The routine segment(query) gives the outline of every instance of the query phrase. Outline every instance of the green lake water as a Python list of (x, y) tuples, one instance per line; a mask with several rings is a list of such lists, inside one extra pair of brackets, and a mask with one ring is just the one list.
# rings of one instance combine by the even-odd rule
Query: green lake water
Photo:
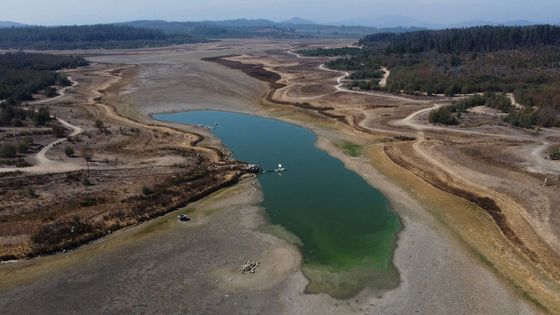
[(349, 298), (367, 286), (381, 290), (395, 287), (399, 282), (399, 274), (391, 262), (397, 234), (401, 227), (398, 216), (390, 209), (387, 199), (358, 175), (346, 168), (341, 161), (337, 160), (315, 146), (316, 137), (310, 130), (291, 124), (272, 119), (238, 113), (214, 111), (194, 111), (189, 112), (153, 115), (157, 120), (194, 125), (218, 125), (212, 132), (230, 149), (237, 160), (258, 164), (266, 170), (275, 168), (280, 162), (287, 170), (283, 174), (270, 173), (259, 176), (264, 196), (263, 207), (268, 215), (270, 224), (265, 230), (298, 244), (303, 254), (303, 272), (311, 282), (305, 290), (309, 293), (326, 293), (338, 298)]

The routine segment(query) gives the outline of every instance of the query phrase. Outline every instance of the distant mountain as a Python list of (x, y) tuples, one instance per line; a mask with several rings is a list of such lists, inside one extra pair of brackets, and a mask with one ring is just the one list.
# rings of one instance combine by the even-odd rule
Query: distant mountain
[(469, 27), (487, 25), (496, 26), (500, 25), (507, 26), (527, 26), (529, 25), (544, 24), (532, 21), (526, 20), (516, 20), (500, 22), (496, 22), (484, 20), (475, 20), (473, 21), (468, 21), (457, 24), (449, 25), (446, 26), (449, 27)]
[(269, 20), (263, 19), (237, 19), (233, 20), (213, 21), (202, 21), (201, 23), (209, 24), (214, 25), (226, 27), (271, 27), (276, 25), (277, 23)]
[(24, 24), (10, 21), (0, 21), (0, 28), (4, 28), (19, 27), (24, 27), (28, 25)]
[(474, 20), (470, 21), (466, 21), (459, 23), (448, 25), (443, 26), (446, 27), (452, 27), (456, 28), (469, 27), (485, 25), (494, 25), (494, 22), (492, 22), (484, 20)]
[(293, 18), (283, 21), (280, 22), (280, 24), (293, 25), (314, 25), (318, 24), (318, 23), (298, 17), (293, 17)]
[(442, 27), (439, 25), (425, 22), (411, 17), (399, 15), (393, 16), (367, 17), (352, 19), (345, 20), (336, 22), (331, 24), (338, 25), (357, 25), (369, 27), (383, 28), (406, 27), (436, 28)]
[(278, 29), (278, 24), (268, 20), (255, 20), (239, 19), (237, 20), (213, 21), (183, 22), (170, 22), (159, 20), (143, 20), (118, 23), (120, 25), (126, 25), (135, 27), (155, 29), (162, 31), (169, 35), (188, 35), (198, 39), (207, 38), (238, 38), (264, 36), (286, 37), (290, 34), (285, 34), (287, 30)]
[(542, 22), (538, 22), (526, 20), (515, 20), (511, 21), (506, 21), (502, 23), (501, 24), (501, 25), (508, 26), (526, 26), (540, 24), (545, 24)]
[(325, 25), (319, 24), (296, 17), (284, 22), (278, 23), (263, 19), (255, 20), (244, 19), (220, 21), (178, 22), (170, 22), (158, 20), (147, 20), (118, 23), (130, 26), (144, 28), (157, 29), (169, 35), (189, 35), (196, 39), (211, 38), (217, 39), (222, 38), (238, 38), (261, 37), (288, 38), (305, 38), (309, 37), (330, 38), (339, 38), (343, 37), (348, 38), (360, 38), (369, 34), (383, 32), (397, 33), (408, 32), (423, 29), (415, 27), (403, 27), (381, 28), (361, 26), (347, 26)]
[(540, 24), (546, 24), (546, 22), (539, 22), (527, 20), (496, 21), (482, 20), (473, 20), (450, 24), (441, 24), (431, 23), (416, 19), (411, 17), (399, 15), (393, 16), (386, 16), (371, 18), (363, 18), (341, 21), (331, 24), (340, 25), (356, 25), (381, 28), (408, 27), (416, 27), (432, 29), (458, 28), (489, 25), (496, 26), (500, 25), (507, 26), (524, 26)]

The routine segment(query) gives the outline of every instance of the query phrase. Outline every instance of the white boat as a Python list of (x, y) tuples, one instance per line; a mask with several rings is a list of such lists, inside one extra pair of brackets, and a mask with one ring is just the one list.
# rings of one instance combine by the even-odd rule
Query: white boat
[(283, 166), (282, 164), (278, 164), (278, 166), (275, 170), (275, 172), (280, 173), (285, 171), (286, 170)]

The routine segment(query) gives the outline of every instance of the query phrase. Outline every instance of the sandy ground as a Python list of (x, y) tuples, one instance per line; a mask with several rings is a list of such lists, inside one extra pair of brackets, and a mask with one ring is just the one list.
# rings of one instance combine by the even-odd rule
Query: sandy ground
[[(401, 188), (391, 179), (380, 173), (369, 159), (346, 157), (334, 143), (348, 140), (374, 147), (380, 138), (357, 134), (348, 127), (335, 124), (291, 107), (262, 106), (260, 100), (267, 90), (266, 84), (242, 73), (217, 64), (200, 61), (202, 57), (240, 53), (267, 54), (269, 50), (290, 49), (302, 43), (257, 41), (233, 42), (194, 45), (186, 49), (152, 51), (148, 53), (116, 54), (93, 57), (93, 61), (139, 65), (139, 77), (121, 90), (117, 111), (140, 117), (153, 113), (203, 109), (215, 109), (254, 113), (306, 125), (320, 136), (317, 145), (342, 161), (385, 194), (401, 217), (405, 228), (399, 235), (394, 261), (401, 275), (401, 286), (389, 292), (372, 292), (367, 289), (351, 300), (337, 300), (324, 295), (303, 295), (306, 279), (299, 270), (301, 258), (296, 248), (284, 241), (260, 231), (267, 223), (258, 204), (262, 197), (256, 183), (250, 180), (213, 196), (188, 209), (194, 220), (186, 224), (176, 222), (174, 213), (143, 225), (115, 233), (110, 237), (69, 253), (0, 266), (0, 275), (4, 280), (0, 286), (0, 310), (10, 313), (66, 313), (70, 312), (103, 313), (127, 312), (158, 313), (190, 312), (195, 313), (337, 314), (362, 313), (405, 314), (529, 314), (541, 312), (506, 281), (496, 275), (486, 263), (424, 205), (413, 192)], [(262, 261), (262, 268), (253, 276), (239, 276), (236, 271), (248, 259)], [(355, 94), (354, 102), (375, 103), (379, 96)], [(208, 138), (204, 143), (219, 144), (206, 131)], [(409, 114), (418, 109), (407, 110)]]

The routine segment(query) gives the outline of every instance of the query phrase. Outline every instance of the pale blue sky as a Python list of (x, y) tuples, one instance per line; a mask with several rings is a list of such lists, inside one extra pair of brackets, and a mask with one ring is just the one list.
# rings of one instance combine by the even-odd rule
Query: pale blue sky
[(181, 21), (192, 20), (215, 20), (239, 18), (263, 18), (275, 20), (281, 20), (296, 16), (322, 22), (329, 22), (374, 19), (381, 16), (405, 15), (430, 23), (451, 24), (471, 20), (488, 20), (498, 22), (523, 19), (539, 22), (560, 22), (560, 0), (93, 0), (0, 0), (0, 19), (32, 24), (56, 25), (61, 24), (85, 24), (124, 21), (139, 19), (161, 19)]

